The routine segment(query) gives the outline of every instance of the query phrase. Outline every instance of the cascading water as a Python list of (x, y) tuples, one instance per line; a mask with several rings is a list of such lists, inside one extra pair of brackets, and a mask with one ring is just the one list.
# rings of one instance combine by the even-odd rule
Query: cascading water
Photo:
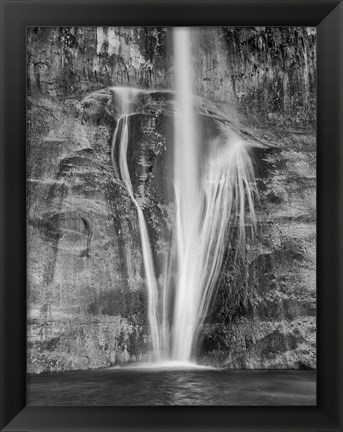
[(175, 135), (174, 152), (174, 180), (176, 215), (174, 238), (176, 242), (177, 266), (177, 272), (176, 293), (174, 311), (174, 325), (172, 357), (180, 361), (189, 361), (190, 357), (187, 352), (192, 340), (192, 334), (198, 308), (196, 302), (197, 298), (196, 291), (200, 291), (200, 286), (194, 283), (199, 270), (196, 257), (200, 238), (198, 228), (200, 220), (201, 207), (199, 175), (199, 146), (196, 137), (195, 115), (193, 107), (192, 88), (190, 41), (190, 35), (188, 30), (184, 28), (174, 29), (175, 68), (176, 94)]
[(177, 28), (173, 30), (175, 61), (175, 121), (173, 175), (175, 214), (169, 258), (163, 280), (159, 285), (155, 274), (153, 256), (144, 213), (134, 194), (127, 161), (129, 116), (138, 93), (149, 91), (130, 88), (112, 88), (119, 105), (119, 119), (113, 136), (112, 149), (112, 163), (137, 211), (139, 225), (148, 298), (148, 320), (155, 361), (172, 361), (177, 364), (189, 364), (210, 305), (215, 295), (225, 252), (229, 250), (234, 231), (236, 254), (244, 255), (246, 244), (245, 225), (249, 214), (252, 232), (255, 224), (254, 204), (253, 200), (256, 188), (252, 163), (244, 140), (221, 122), (220, 139), (209, 138), (204, 144), (204, 137), (197, 134), (200, 129), (200, 115), (196, 112), (194, 90), (192, 86), (193, 67), (191, 50), (192, 42), (190, 29)]
[(231, 224), (238, 224), (238, 247), (244, 252), (245, 244), (245, 217), (247, 212), (245, 206), (246, 200), (253, 226), (255, 221), (253, 198), (255, 187), (253, 167), (243, 140), (231, 132), (226, 141), (212, 145), (210, 150), (202, 154), (200, 139), (196, 134), (197, 128), (192, 91), (192, 78), (193, 74), (191, 48), (190, 30), (186, 28), (176, 28), (174, 32), (176, 94), (176, 129), (174, 147), (175, 152), (174, 163), (174, 175), (176, 214), (174, 238), (176, 242), (177, 266), (176, 298), (174, 308), (174, 320), (172, 340), (172, 358), (179, 361), (190, 361), (197, 338), (215, 291)]
[(113, 136), (111, 154), (113, 166), (116, 172), (115, 151), (120, 127), (121, 133), (119, 140), (119, 171), (121, 179), (132, 201), (136, 208), (138, 217), (141, 241), (144, 266), (148, 296), (148, 319), (153, 349), (155, 360), (159, 360), (160, 356), (160, 343), (157, 316), (158, 294), (158, 287), (156, 279), (150, 242), (146, 223), (143, 211), (138, 202), (135, 198), (127, 162), (128, 138), (128, 120), (130, 112), (130, 107), (140, 90), (129, 88), (113, 88), (112, 90), (120, 103), (119, 110), (120, 116), (117, 122), (116, 128)]

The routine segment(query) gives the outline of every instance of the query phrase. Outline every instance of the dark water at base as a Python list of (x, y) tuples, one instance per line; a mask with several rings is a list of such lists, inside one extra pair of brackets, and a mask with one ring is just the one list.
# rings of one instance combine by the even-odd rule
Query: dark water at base
[(207, 369), (177, 369), (163, 368), (159, 369), (122, 367), (97, 370), (56, 373), (28, 376), (27, 387), (27, 405), (34, 405), (104, 406), (155, 405), (229, 405), (233, 406), (260, 405), (268, 406), (273, 405), (285, 406), (296, 405), (316, 405), (316, 371), (276, 370), (229, 370)]

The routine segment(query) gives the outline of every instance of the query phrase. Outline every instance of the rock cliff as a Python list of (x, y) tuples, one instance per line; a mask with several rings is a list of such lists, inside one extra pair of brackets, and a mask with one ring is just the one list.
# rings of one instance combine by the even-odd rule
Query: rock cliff
[[(28, 113), (27, 117), (28, 227), (28, 369), (29, 373), (101, 367), (149, 358), (149, 341), (146, 318), (147, 301), (136, 211), (111, 163), (112, 138), (118, 119), (117, 102), (109, 87), (126, 85), (150, 90), (140, 95), (129, 121), (129, 167), (134, 189), (147, 219), (158, 277), (167, 246), (167, 235), (172, 209), (166, 185), (168, 153), (172, 145), (173, 126), (171, 92), (173, 81), (173, 59), (168, 29), (160, 28), (29, 28), (27, 43)], [(222, 270), (217, 301), (205, 327), (199, 357), (201, 361), (236, 368), (315, 368), (316, 305), (315, 286), (316, 145), (314, 129), (315, 115), (316, 38), (313, 28), (262, 28), (216, 28), (199, 31), (195, 86), (199, 96), (198, 109), (210, 131), (223, 121), (253, 145), (252, 153), (259, 190), (257, 237), (249, 246), (245, 271), (229, 259)]]

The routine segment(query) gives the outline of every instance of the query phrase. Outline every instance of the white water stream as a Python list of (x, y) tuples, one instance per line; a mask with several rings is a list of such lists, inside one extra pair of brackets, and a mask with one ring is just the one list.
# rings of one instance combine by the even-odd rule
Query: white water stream
[[(204, 141), (204, 137), (197, 135), (200, 130), (199, 117), (195, 112), (194, 103), (192, 48), (191, 30), (186, 28), (173, 29), (175, 81), (175, 120), (173, 178), (175, 198), (175, 216), (171, 248), (175, 266), (169, 266), (169, 272), (165, 273), (164, 282), (159, 286), (155, 274), (153, 256), (146, 222), (143, 211), (134, 195), (127, 159), (129, 136), (129, 116), (132, 112), (132, 106), (138, 94), (143, 90), (116, 87), (112, 89), (119, 104), (119, 119), (113, 136), (112, 149), (112, 162), (114, 167), (119, 166), (119, 175), (137, 211), (148, 298), (148, 319), (155, 361), (165, 360), (189, 364), (193, 359), (194, 350), (211, 301), (215, 296), (225, 251), (229, 249), (228, 240), (235, 229), (235, 250), (243, 256), (246, 245), (246, 218), (249, 214), (252, 229), (255, 223), (255, 218), (253, 198), (256, 189), (253, 168), (246, 144), (239, 136), (231, 131), (227, 135), (227, 140), (208, 142), (206, 153), (200, 144)], [(171, 274), (170, 268), (176, 268), (176, 274)], [(173, 317), (167, 316), (169, 310), (173, 310)], [(118, 161), (115, 156), (117, 151)]]
[(128, 141), (128, 118), (131, 106), (140, 90), (124, 88), (114, 88), (112, 89), (120, 103), (120, 115), (113, 137), (111, 153), (112, 159), (112, 163), (115, 167), (115, 154), (116, 144), (118, 140), (118, 134), (121, 127), (121, 133), (119, 141), (119, 167), (121, 179), (137, 211), (141, 241), (143, 259), (148, 296), (148, 318), (153, 349), (155, 360), (159, 360), (161, 351), (160, 346), (159, 334), (157, 317), (158, 299), (158, 287), (155, 273), (150, 241), (146, 222), (143, 211), (138, 202), (135, 198), (132, 185), (127, 161)]
[(174, 34), (176, 95), (175, 142), (174, 175), (176, 212), (175, 235), (178, 266), (172, 342), (172, 358), (179, 361), (190, 361), (198, 335), (207, 313), (211, 300), (215, 294), (219, 272), (221, 268), (230, 226), (233, 222), (239, 226), (238, 240), (239, 248), (244, 252), (245, 244), (245, 216), (248, 211), (254, 224), (255, 218), (253, 200), (255, 185), (253, 167), (244, 141), (232, 133), (226, 142), (211, 146), (211, 150), (204, 156), (200, 145), (201, 137), (197, 136), (198, 126), (194, 108), (192, 83), (193, 69), (191, 45), (191, 30), (186, 28), (175, 28)]

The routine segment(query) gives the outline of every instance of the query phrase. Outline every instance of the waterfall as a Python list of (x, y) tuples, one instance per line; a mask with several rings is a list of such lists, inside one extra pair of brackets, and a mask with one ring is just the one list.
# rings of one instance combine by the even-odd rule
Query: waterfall
[(194, 107), (192, 80), (193, 73), (190, 30), (186, 28), (175, 28), (174, 33), (176, 100), (174, 158), (174, 180), (176, 215), (174, 230), (174, 238), (176, 245), (177, 276), (174, 311), (172, 343), (172, 358), (179, 361), (188, 361), (192, 359), (193, 350), (210, 304), (216, 290), (218, 278), (229, 236), (231, 225), (238, 226), (237, 249), (244, 255), (246, 213), (250, 213), (252, 227), (255, 221), (253, 198), (255, 187), (253, 167), (244, 141), (237, 135), (231, 132), (225, 143), (207, 143), (210, 150), (203, 155), (200, 144), (201, 137), (197, 136), (198, 125)]
[(112, 88), (118, 105), (119, 116), (112, 143), (112, 163), (137, 211), (148, 299), (148, 320), (155, 361), (172, 361), (188, 363), (192, 360), (197, 342), (211, 303), (215, 297), (225, 253), (233, 246), (236, 252), (235, 256), (244, 258), (246, 246), (246, 226), (250, 217), (251, 234), (255, 225), (254, 198), (256, 188), (253, 166), (245, 141), (223, 123), (219, 123), (220, 137), (206, 139), (201, 134), (200, 114), (195, 109), (195, 90), (192, 85), (194, 72), (193, 68), (191, 30), (185, 28), (175, 28), (173, 32), (175, 61), (175, 122), (173, 168), (173, 178), (175, 214), (168, 260), (165, 264), (165, 271), (159, 286), (155, 273), (153, 258), (146, 220), (142, 209), (134, 194), (127, 161), (129, 120), (138, 93), (149, 91), (130, 88)]
[(148, 297), (148, 320), (154, 355), (156, 360), (160, 360), (160, 345), (158, 323), (157, 316), (158, 294), (158, 287), (155, 274), (153, 258), (148, 231), (143, 211), (139, 204), (135, 198), (127, 162), (128, 138), (128, 120), (130, 112), (130, 107), (139, 90), (130, 88), (112, 88), (113, 91), (117, 97), (120, 103), (119, 110), (120, 116), (113, 136), (111, 154), (113, 166), (116, 172), (115, 150), (120, 128), (121, 132), (119, 140), (119, 169), (120, 177), (128, 194), (137, 210), (143, 259)]
[(177, 280), (174, 313), (173, 358), (182, 361), (188, 361), (190, 356), (186, 352), (191, 343), (193, 330), (198, 307), (195, 302), (198, 297), (196, 292), (200, 285), (194, 283), (199, 272), (197, 259), (199, 235), (199, 228), (201, 208), (199, 173), (199, 147), (196, 135), (196, 120), (193, 108), (192, 89), (192, 73), (189, 30), (184, 28), (174, 29), (175, 69), (176, 91), (175, 137), (174, 152), (174, 181), (176, 212), (175, 233), (177, 260)]

